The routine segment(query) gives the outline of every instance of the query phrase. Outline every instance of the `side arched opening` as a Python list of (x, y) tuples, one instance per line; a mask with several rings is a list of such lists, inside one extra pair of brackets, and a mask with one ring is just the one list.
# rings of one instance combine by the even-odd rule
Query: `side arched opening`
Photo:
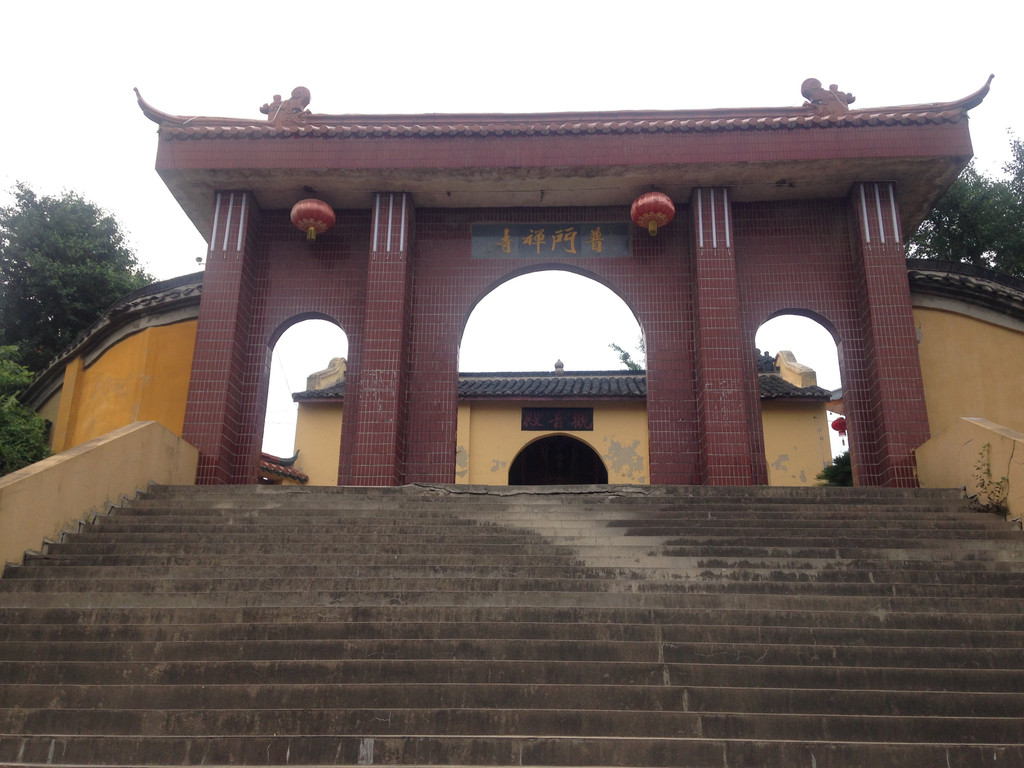
[(817, 476), (833, 465), (834, 458), (838, 458), (838, 464), (849, 466), (849, 436), (839, 434), (831, 425), (844, 414), (840, 359), (841, 348), (827, 320), (813, 313), (797, 310), (786, 310), (775, 314), (758, 328), (755, 341), (759, 354), (759, 376), (762, 431), (770, 485), (820, 485), (823, 481)]
[[(311, 485), (337, 485), (348, 339), (342, 328), (332, 320), (319, 316), (301, 316), (289, 320), (278, 329), (268, 349), (268, 384), (262, 448), (263, 453), (287, 460), (284, 466), (306, 476)], [(288, 474), (272, 468), (266, 478), (273, 482), (294, 480)]]

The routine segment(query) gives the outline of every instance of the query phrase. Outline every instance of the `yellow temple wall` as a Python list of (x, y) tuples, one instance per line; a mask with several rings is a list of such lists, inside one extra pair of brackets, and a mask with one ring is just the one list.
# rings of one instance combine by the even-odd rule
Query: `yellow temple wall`
[(914, 316), (919, 338), (919, 349), (931, 435), (936, 435), (950, 428), (962, 417), (980, 417), (1019, 432), (1024, 431), (1024, 327), (1015, 328), (1011, 325), (998, 325), (958, 312), (932, 308), (915, 307)]
[(309, 477), (307, 485), (324, 486), (337, 486), (343, 416), (343, 407), (340, 401), (330, 402), (299, 402), (296, 426), (295, 447), (300, 453), (295, 466)]
[(197, 323), (192, 320), (169, 325), (150, 327), (118, 341), (87, 367), (81, 357), (74, 358), (66, 366), (61, 390), (44, 405), (39, 412), (52, 420), (52, 451), (57, 452), (74, 447), (136, 421), (157, 421), (177, 436), (182, 434)]
[(965, 487), (968, 493), (978, 493), (980, 481), (1004, 479), (1001, 499), (982, 499), (983, 503), (1004, 503), (1013, 517), (1024, 513), (1024, 476), (1016, 450), (1024, 439), (1024, 396), (1024, 324), (1004, 315), (991, 315), (981, 309), (953, 301), (934, 301), (932, 306), (915, 306), (914, 311), (931, 437), (917, 452), (918, 478), (923, 487)]
[[(594, 430), (590, 432), (522, 431), (521, 423), (522, 402), (464, 401), (459, 404), (454, 474), (456, 484), (507, 485), (509, 466), (523, 448), (540, 438), (556, 434), (568, 434), (592, 447), (603, 460), (612, 484), (647, 484), (649, 448), (645, 402), (558, 403), (564, 407), (594, 407)], [(761, 406), (770, 484), (787, 486), (820, 484), (816, 476), (831, 458), (827, 417), (823, 403), (765, 402)], [(295, 467), (309, 476), (309, 485), (336, 486), (343, 408), (340, 402), (324, 403), (301, 402), (298, 409), (295, 446), (300, 455)]]
[(816, 477), (832, 459), (828, 419), (824, 402), (798, 402), (762, 401), (762, 422), (769, 481), (771, 486), (810, 486), (822, 484)]
[(608, 472), (608, 482), (612, 484), (647, 484), (649, 480), (649, 455), (646, 407), (645, 402), (557, 402), (558, 407), (594, 407), (594, 431), (523, 431), (521, 427), (522, 407), (537, 403), (472, 401), (460, 403), (457, 428), (456, 483), (463, 484), (507, 485), (509, 468), (519, 452), (527, 445), (543, 437), (558, 434), (567, 434), (589, 445), (601, 458)]
[(49, 433), (49, 448), (53, 448), (54, 429), (58, 421), (61, 398), (61, 389), (58, 389), (55, 393), (40, 406), (36, 410), (37, 415), (50, 422), (51, 426)]

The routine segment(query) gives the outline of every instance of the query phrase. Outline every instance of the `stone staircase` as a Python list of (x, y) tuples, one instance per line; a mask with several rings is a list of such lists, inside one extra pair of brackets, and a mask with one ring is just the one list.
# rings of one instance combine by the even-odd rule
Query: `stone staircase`
[(6, 569), (0, 584), (0, 763), (7, 765), (557, 765), (705, 767), (1024, 766), (1024, 535), (999, 517), (967, 510), (955, 493), (874, 489), (808, 489), (657, 487), (489, 489), (460, 486), (411, 486), (397, 489), (157, 488)]

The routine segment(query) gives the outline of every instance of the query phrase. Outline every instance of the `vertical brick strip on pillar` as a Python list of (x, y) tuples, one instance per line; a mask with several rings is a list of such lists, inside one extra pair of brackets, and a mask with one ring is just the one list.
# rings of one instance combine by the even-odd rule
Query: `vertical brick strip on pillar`
[(695, 267), (694, 298), (696, 345), (695, 355), (701, 467), (704, 483), (714, 485), (747, 485), (766, 482), (767, 470), (762, 456), (755, 462), (752, 455), (753, 431), (762, 429), (755, 417), (757, 405), (756, 376), (753, 372), (754, 350), (746, 348), (742, 339), (729, 193), (726, 188), (696, 188), (693, 193), (690, 206), (693, 218)]
[(852, 399), (848, 422), (854, 455), (862, 445), (873, 455), (854, 457), (859, 484), (904, 487), (917, 487), (914, 450), (930, 437), (922, 378), (894, 182), (862, 182), (854, 185), (851, 194), (851, 205), (856, 221), (854, 231), (859, 233), (861, 287), (864, 293), (862, 321), (865, 355), (863, 374), (857, 384), (864, 390)]
[(241, 445), (240, 435), (247, 431), (241, 422), (247, 411), (244, 405), (246, 352), (251, 325), (257, 241), (256, 230), (260, 213), (251, 194), (237, 191), (215, 193), (212, 228), (208, 248), (183, 433), (183, 437), (200, 450), (197, 484), (255, 483), (255, 456), (250, 445)]
[(403, 470), (405, 427), (405, 385), (411, 269), (410, 260), (413, 214), (411, 195), (399, 192), (382, 192), (375, 195), (373, 211), (370, 252), (368, 261), (363, 345), (358, 376), (356, 427), (352, 465), (351, 482), (356, 485), (395, 485), (403, 482)]

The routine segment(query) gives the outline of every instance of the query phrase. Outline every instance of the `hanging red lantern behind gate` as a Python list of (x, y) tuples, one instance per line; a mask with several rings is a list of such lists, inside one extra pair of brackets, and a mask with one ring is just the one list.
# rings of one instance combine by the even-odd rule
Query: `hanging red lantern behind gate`
[(296, 203), (291, 210), (291, 220), (294, 225), (307, 233), (307, 240), (314, 241), (317, 234), (322, 234), (332, 227), (336, 220), (334, 210), (326, 203), (316, 199), (305, 199)]
[(841, 438), (845, 438), (847, 431), (847, 422), (844, 416), (840, 416), (831, 422), (831, 428), (837, 432)]
[(665, 194), (658, 192), (649, 192), (641, 195), (634, 201), (631, 207), (631, 218), (634, 223), (641, 227), (647, 228), (650, 235), (655, 237), (658, 227), (665, 226), (671, 222), (675, 214), (675, 208), (670, 198)]

